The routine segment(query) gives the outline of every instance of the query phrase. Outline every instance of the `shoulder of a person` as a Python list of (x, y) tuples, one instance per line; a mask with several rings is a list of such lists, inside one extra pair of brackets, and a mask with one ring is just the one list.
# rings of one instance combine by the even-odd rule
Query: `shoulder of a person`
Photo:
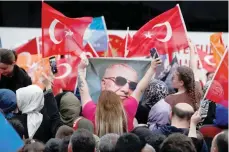
[(16, 114), (10, 119), (16, 119), (20, 121), (22, 123), (28, 122), (27, 121), (27, 114), (23, 114), (19, 113), (20, 114)]
[(17, 65), (15, 65), (14, 68), (14, 72), (17, 72), (15, 73), (20, 74), (27, 75), (27, 72), (22, 68)]
[(137, 103), (138, 103), (137, 99), (132, 96), (130, 96), (122, 102), (126, 103), (134, 101)]
[(174, 94), (169, 94), (171, 95), (166, 96), (164, 100), (166, 102), (167, 102), (173, 98), (172, 96), (174, 96)]
[(27, 72), (22, 68), (17, 65), (15, 65), (15, 71), (17, 74), (18, 75), (21, 77), (23, 77), (30, 78)]

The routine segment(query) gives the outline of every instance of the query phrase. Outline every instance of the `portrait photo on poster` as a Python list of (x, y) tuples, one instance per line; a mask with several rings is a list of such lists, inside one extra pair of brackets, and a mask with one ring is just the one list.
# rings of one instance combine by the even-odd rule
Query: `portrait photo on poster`
[[(133, 85), (138, 83), (139, 81), (144, 75), (146, 71), (149, 67), (151, 62), (151, 59), (134, 59), (112, 58), (90, 58), (88, 68), (87, 66), (86, 80), (88, 84), (90, 94), (93, 100), (97, 102), (102, 89), (103, 80), (104, 81), (112, 81), (120, 86), (120, 89), (125, 83), (129, 82), (129, 88), (133, 90), (135, 86)], [(116, 91), (114, 87), (105, 86), (105, 89)], [(116, 94), (118, 94), (117, 91)], [(130, 83), (133, 82), (135, 83)]]

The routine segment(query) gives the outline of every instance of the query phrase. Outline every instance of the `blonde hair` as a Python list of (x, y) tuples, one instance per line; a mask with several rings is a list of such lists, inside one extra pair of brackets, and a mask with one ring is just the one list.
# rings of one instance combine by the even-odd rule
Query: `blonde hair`
[(107, 91), (102, 91), (97, 105), (95, 118), (96, 122), (96, 134), (100, 137), (101, 137), (106, 134), (111, 133), (115, 133), (119, 135), (121, 135), (125, 132), (127, 132), (127, 120), (125, 111), (123, 107), (122, 102), (119, 96), (115, 93), (111, 91), (109, 91), (105, 90)]

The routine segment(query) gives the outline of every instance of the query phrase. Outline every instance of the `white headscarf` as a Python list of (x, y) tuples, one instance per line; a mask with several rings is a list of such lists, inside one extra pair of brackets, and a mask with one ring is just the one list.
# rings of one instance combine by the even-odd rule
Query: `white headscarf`
[(44, 105), (44, 95), (42, 90), (39, 86), (35, 85), (31, 85), (26, 87), (21, 88), (16, 91), (17, 101), (18, 108), (22, 113), (23, 114), (27, 114), (27, 125), (29, 138), (33, 138), (34, 135), (40, 126), (43, 119), (43, 115), (40, 112)]

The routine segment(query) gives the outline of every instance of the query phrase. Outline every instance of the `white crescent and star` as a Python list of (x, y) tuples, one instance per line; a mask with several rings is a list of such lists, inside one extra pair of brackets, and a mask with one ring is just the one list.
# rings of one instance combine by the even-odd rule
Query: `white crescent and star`
[[(49, 34), (51, 41), (55, 44), (60, 44), (61, 43), (63, 39), (58, 41), (55, 36), (55, 28), (58, 23), (60, 23), (60, 21), (56, 19), (54, 19), (51, 23), (49, 29)], [(65, 33), (65, 37), (68, 36), (72, 36), (73, 34), (73, 32), (69, 29), (64, 31)]]
[[(166, 36), (162, 39), (160, 39), (156, 37), (157, 40), (162, 42), (166, 42), (170, 40), (172, 36), (172, 28), (169, 22), (167, 20), (166, 22), (157, 24), (151, 29), (153, 29), (157, 27), (166, 26), (167, 32), (166, 31)], [(152, 33), (148, 31), (148, 32), (144, 34), (146, 38), (152, 38), (152, 35), (156, 35)]]
[(210, 60), (214, 57), (212, 55), (208, 55), (204, 57), (204, 61), (209, 65), (214, 66), (216, 66), (216, 64), (211, 62)]
[(62, 40), (58, 41), (55, 37), (55, 33), (54, 35), (55, 31), (55, 28), (57, 23), (58, 23), (60, 22), (56, 19), (54, 19), (51, 23), (49, 29), (49, 34), (50, 38), (53, 42), (53, 43), (57, 44), (61, 43)]
[(72, 67), (67, 63), (63, 63), (59, 65), (58, 66), (58, 67), (63, 66), (66, 68), (66, 71), (63, 75), (55, 77), (55, 79), (62, 79), (68, 76), (72, 71)]

